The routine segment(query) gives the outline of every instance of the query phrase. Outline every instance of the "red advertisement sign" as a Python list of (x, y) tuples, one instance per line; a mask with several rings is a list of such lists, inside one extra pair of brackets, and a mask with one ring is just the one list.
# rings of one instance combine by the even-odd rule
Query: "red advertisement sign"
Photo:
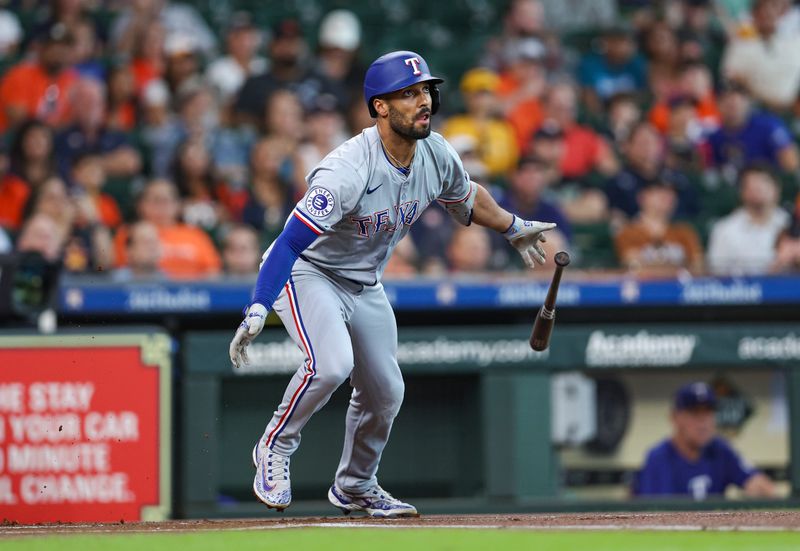
[(169, 340), (163, 335), (0, 337), (0, 519), (19, 523), (142, 520), (165, 518), (169, 510)]

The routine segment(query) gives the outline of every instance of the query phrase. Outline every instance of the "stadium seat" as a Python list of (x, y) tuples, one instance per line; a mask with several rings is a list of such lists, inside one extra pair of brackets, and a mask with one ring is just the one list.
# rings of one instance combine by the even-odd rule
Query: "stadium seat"
[(580, 224), (573, 224), (573, 248), (578, 251), (576, 266), (586, 269), (605, 269), (617, 267), (618, 264), (609, 225), (604, 223)]

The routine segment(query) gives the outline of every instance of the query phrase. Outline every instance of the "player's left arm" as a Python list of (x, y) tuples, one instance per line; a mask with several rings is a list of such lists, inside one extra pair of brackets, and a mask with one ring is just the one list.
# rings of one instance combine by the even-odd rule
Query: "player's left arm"
[(473, 183), (477, 189), (472, 211), (471, 221), (501, 233), (519, 252), (527, 266), (533, 268), (535, 263), (544, 264), (546, 255), (541, 243), (547, 241), (543, 233), (556, 227), (556, 223), (551, 223), (535, 221), (526, 221), (507, 211), (500, 206), (486, 189), (479, 185)]
[(232, 364), (237, 368), (244, 364), (248, 363), (247, 348), (263, 329), (267, 315), (282, 289), (289, 279), (293, 265), (303, 251), (315, 241), (319, 233), (294, 213), (289, 218), (284, 229), (264, 255), (257, 279), (252, 302), (245, 310), (245, 318), (239, 326), (229, 347), (229, 353)]
[(443, 146), (445, 150), (443, 172), (443, 189), (437, 200), (455, 220), (463, 225), (468, 225), (473, 222), (501, 233), (520, 254), (528, 267), (533, 268), (536, 263), (545, 264), (545, 252), (540, 243), (546, 241), (544, 232), (555, 228), (557, 224), (534, 221), (526, 221), (503, 209), (485, 188), (471, 181), (458, 155), (447, 142), (443, 140)]

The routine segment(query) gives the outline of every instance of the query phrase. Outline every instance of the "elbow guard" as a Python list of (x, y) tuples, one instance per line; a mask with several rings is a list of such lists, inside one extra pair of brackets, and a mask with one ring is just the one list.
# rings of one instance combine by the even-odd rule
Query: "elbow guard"
[(456, 201), (438, 200), (438, 203), (459, 223), (465, 226), (469, 226), (471, 222), (472, 212), (478, 188), (475, 182), (470, 181), (469, 191), (465, 197)]

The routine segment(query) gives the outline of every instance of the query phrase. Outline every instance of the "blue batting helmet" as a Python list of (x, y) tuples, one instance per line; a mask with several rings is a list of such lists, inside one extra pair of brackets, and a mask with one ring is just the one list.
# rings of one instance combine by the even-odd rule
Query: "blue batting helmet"
[(431, 75), (426, 61), (417, 53), (410, 51), (396, 51), (384, 55), (375, 60), (367, 70), (364, 82), (364, 95), (370, 114), (374, 119), (378, 116), (372, 102), (374, 98), (422, 82), (428, 82), (432, 84), (430, 92), (432, 101), (431, 114), (435, 114), (439, 108), (440, 100), (439, 90), (435, 85), (444, 81), (443, 79)]

